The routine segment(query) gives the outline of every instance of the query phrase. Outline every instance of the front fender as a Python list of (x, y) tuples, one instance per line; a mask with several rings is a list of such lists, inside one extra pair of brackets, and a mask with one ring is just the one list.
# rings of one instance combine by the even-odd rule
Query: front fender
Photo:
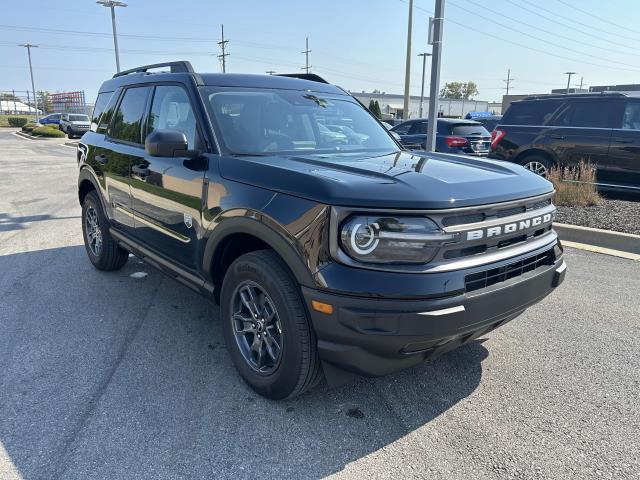
[(240, 233), (253, 236), (261, 240), (274, 250), (280, 256), (290, 269), (299, 284), (310, 287), (314, 286), (313, 272), (305, 263), (298, 251), (295, 238), (288, 234), (286, 228), (268, 220), (263, 214), (257, 211), (248, 209), (238, 209), (225, 212), (212, 229), (205, 244), (202, 269), (207, 279), (213, 280), (214, 276), (213, 268), (215, 256), (219, 247), (225, 239), (232, 235)]

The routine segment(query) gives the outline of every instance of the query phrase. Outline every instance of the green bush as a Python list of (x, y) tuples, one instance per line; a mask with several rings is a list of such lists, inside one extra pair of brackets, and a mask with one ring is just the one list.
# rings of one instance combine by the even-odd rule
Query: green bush
[(64, 137), (65, 133), (57, 129), (44, 126), (46, 127), (41, 127), (33, 128), (32, 135), (45, 137), (56, 138)]
[(9, 126), (14, 127), (22, 127), (27, 124), (28, 120), (24, 117), (8, 117), (8, 122)]
[(28, 123), (22, 127), (22, 131), (27, 133), (31, 133), (35, 127), (36, 128), (38, 126), (36, 123), (30, 122)]

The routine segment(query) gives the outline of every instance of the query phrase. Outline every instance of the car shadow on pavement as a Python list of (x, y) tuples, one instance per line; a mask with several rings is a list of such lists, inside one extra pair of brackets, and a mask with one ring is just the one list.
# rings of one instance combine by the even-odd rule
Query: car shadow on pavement
[[(483, 361), (489, 353), (479, 340), (406, 371), (378, 379), (362, 379), (333, 390), (322, 384), (298, 398), (279, 402), (266, 400), (249, 389), (237, 375), (224, 346), (217, 306), (132, 257), (120, 272), (98, 272), (88, 263), (83, 245), (0, 256), (0, 354), (0, 477), (13, 469), (25, 479), (38, 478), (319, 478), (342, 470), (355, 461), (403, 439), (468, 397), (480, 384)], [(141, 279), (129, 275), (141, 271), (149, 274)]]
[(62, 220), (80, 218), (80, 216), (72, 216), (58, 217), (47, 214), (24, 216), (14, 216), (8, 213), (4, 213), (0, 212), (0, 232), (16, 230), (20, 230), (24, 228), (23, 224), (26, 223), (54, 220)]

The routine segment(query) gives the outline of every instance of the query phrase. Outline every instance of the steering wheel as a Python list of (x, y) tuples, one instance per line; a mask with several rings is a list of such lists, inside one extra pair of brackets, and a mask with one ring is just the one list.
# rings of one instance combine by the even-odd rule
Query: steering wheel
[(278, 133), (271, 133), (266, 136), (262, 143), (261, 150), (265, 152), (283, 150), (292, 150), (294, 146), (292, 138), (287, 135)]

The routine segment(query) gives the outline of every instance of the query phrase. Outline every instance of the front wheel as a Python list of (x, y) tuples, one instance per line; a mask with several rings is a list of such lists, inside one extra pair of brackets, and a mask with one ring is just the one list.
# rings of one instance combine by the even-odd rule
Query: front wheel
[(269, 250), (261, 250), (243, 255), (236, 259), (229, 268), (223, 281), (221, 296), (222, 325), (225, 341), (233, 362), (242, 378), (259, 394), (272, 399), (282, 399), (297, 396), (317, 383), (321, 374), (315, 335), (304, 306), (297, 284), (278, 255)]
[(89, 259), (96, 268), (100, 270), (117, 270), (123, 267), (128, 259), (128, 252), (121, 248), (110, 235), (108, 221), (103, 211), (98, 197), (95, 191), (91, 191), (85, 196), (82, 207), (82, 227), (85, 246)]

